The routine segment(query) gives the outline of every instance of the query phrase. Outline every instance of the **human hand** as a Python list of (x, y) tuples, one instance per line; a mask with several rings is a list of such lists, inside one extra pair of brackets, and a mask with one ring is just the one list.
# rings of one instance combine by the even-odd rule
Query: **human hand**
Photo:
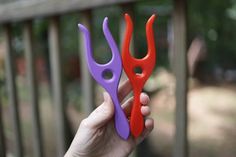
[[(142, 142), (152, 130), (154, 126), (154, 122), (152, 118), (147, 118), (148, 115), (150, 115), (150, 108), (151, 107), (147, 106), (150, 100), (148, 96), (144, 92), (140, 96), (140, 101), (142, 105), (141, 112), (145, 118), (145, 125), (144, 130), (140, 137), (134, 138), (131, 134), (128, 140), (122, 140), (116, 132), (114, 125), (113, 114), (114, 116), (114, 108), (112, 100), (108, 93), (104, 92), (104, 102), (93, 111), (87, 118), (82, 121), (70, 147), (64, 157), (127, 157), (131, 153), (135, 146)], [(122, 84), (118, 92), (118, 96), (121, 103), (125, 97), (131, 92), (132, 88), (130, 83), (131, 82), (127, 81)], [(132, 107), (133, 97), (132, 97), (122, 104), (122, 107), (127, 117), (130, 117)]]

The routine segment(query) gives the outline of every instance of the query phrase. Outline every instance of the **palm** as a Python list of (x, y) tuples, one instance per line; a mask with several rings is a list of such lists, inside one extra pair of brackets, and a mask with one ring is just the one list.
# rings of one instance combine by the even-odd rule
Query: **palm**
[(93, 156), (100, 156), (103, 154), (107, 154), (105, 155), (109, 157), (111, 156), (115, 157), (118, 155), (119, 157), (122, 156), (122, 157), (130, 153), (135, 146), (135, 142), (133, 138), (134, 137), (129, 137), (129, 139), (127, 141), (120, 138), (116, 132), (115, 130), (113, 121), (112, 121), (106, 126), (108, 127), (103, 127), (98, 129), (96, 134), (95, 135), (96, 138), (95, 139), (96, 142), (91, 146), (91, 149), (94, 149), (95, 154), (94, 152)]

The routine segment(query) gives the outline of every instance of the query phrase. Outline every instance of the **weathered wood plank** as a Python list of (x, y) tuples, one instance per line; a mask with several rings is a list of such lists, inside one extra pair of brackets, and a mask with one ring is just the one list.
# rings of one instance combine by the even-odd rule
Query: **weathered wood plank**
[(12, 52), (11, 43), (11, 31), (10, 26), (9, 24), (5, 24), (3, 27), (4, 38), (6, 46), (5, 66), (6, 68), (6, 79), (8, 94), (9, 102), (12, 116), (13, 120), (13, 124), (14, 140), (14, 145), (16, 148), (16, 156), (19, 157), (23, 157), (23, 149), (22, 136), (20, 124), (19, 110), (18, 98), (16, 90), (15, 77), (14, 60), (14, 56)]
[(121, 0), (117, 1), (113, 0), (44, 0), (36, 1), (38, 0), (34, 0), (30, 1), (18, 1), (13, 3), (2, 5), (0, 7), (0, 23), (7, 22), (17, 21), (22, 20), (31, 19), (37, 17), (47, 16), (51, 16), (60, 14), (64, 14), (70, 12), (77, 12), (75, 11), (90, 9), (108, 5), (125, 3), (129, 3), (137, 1), (138, 0)]
[[(82, 33), (80, 31), (79, 33), (79, 49), (80, 63), (81, 79), (83, 99), (83, 110), (87, 115), (93, 111), (95, 107), (94, 82), (89, 72), (86, 61), (85, 57), (86, 49)], [(92, 15), (91, 10), (86, 10), (81, 13), (80, 23), (86, 26), (90, 32), (91, 36), (93, 34), (92, 29), (91, 31), (92, 23)]]
[(66, 132), (65, 128), (66, 124), (65, 117), (65, 103), (63, 79), (62, 75), (61, 52), (60, 43), (59, 22), (59, 17), (55, 16), (57, 17), (54, 17), (50, 18), (49, 25), (49, 44), (50, 58), (51, 68), (52, 86), (53, 100), (55, 111), (56, 116), (55, 118), (56, 122), (57, 140), (57, 145), (58, 157), (63, 157), (65, 152), (66, 152)]
[(0, 156), (2, 157), (6, 157), (6, 148), (5, 141), (4, 128), (3, 119), (2, 104), (0, 99)]
[(188, 117), (187, 112), (187, 61), (186, 40), (187, 33), (186, 22), (186, 0), (175, 0), (174, 3), (173, 21), (174, 31), (174, 43), (173, 49), (175, 54), (174, 61), (174, 69), (176, 77), (176, 128), (175, 139), (173, 155), (175, 157), (187, 157), (188, 155), (188, 149), (187, 128)]
[(32, 21), (26, 21), (25, 23), (24, 21), (23, 36), (25, 50), (26, 62), (27, 75), (29, 92), (30, 102), (31, 105), (32, 103), (32, 118), (33, 134), (34, 152), (34, 156), (37, 157), (43, 157), (42, 135), (42, 131), (40, 123), (39, 107), (38, 94), (38, 87), (36, 81), (35, 62), (35, 55), (33, 51), (33, 47), (32, 30)]

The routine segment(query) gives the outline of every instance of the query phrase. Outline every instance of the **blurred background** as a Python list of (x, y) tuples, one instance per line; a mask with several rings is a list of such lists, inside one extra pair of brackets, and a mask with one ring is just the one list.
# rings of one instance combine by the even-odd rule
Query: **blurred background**
[[(134, 30), (132, 50), (135, 57), (140, 58), (144, 57), (147, 50), (145, 28), (145, 23), (152, 14), (159, 15), (154, 24), (154, 28), (157, 52), (157, 62), (154, 72), (146, 84), (144, 89), (151, 97), (152, 116), (155, 120), (155, 128), (151, 134), (135, 151), (131, 156), (136, 157), (168, 157), (172, 156), (185, 157), (236, 157), (236, 30), (236, 1), (232, 0), (219, 1), (215, 0), (148, 0), (144, 1), (136, 0), (94, 0), (89, 1), (83, 0), (0, 0), (0, 95), (0, 156), (3, 157), (62, 156), (70, 143), (82, 119), (86, 117), (94, 108), (102, 102), (102, 88), (90, 78), (84, 58), (84, 48), (80, 33), (77, 27), (78, 22), (87, 25), (92, 33), (94, 56), (98, 63), (107, 63), (111, 58), (110, 50), (102, 32), (102, 20), (108, 15), (110, 29), (117, 43), (121, 45), (125, 25), (123, 15), (126, 12), (130, 13), (134, 20)], [(123, 73), (122, 80), (127, 79)]]

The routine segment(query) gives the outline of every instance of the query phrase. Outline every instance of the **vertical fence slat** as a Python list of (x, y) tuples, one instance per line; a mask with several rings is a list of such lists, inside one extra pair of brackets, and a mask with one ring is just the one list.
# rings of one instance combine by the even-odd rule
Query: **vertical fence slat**
[(66, 151), (66, 131), (65, 124), (66, 126), (65, 113), (65, 104), (63, 84), (61, 57), (60, 46), (59, 22), (59, 17), (55, 16), (56, 17), (51, 17), (49, 23), (49, 43), (50, 59), (51, 67), (52, 85), (53, 101), (55, 109), (57, 130), (57, 145), (58, 157), (62, 157)]
[(6, 56), (5, 60), (6, 74), (6, 81), (7, 85), (8, 95), (11, 111), (12, 116), (13, 120), (13, 129), (15, 142), (16, 152), (16, 156), (19, 157), (23, 157), (23, 148), (22, 135), (20, 125), (20, 121), (17, 96), (15, 80), (14, 61), (14, 56), (12, 52), (11, 45), (11, 33), (10, 26), (9, 24), (5, 24), (3, 27), (4, 38), (6, 46)]
[(2, 112), (3, 114), (2, 109), (2, 104), (0, 101), (0, 156), (2, 157), (6, 157), (6, 147), (5, 143), (4, 128), (3, 120), (3, 116)]
[[(88, 70), (87, 64), (85, 58), (86, 48), (84, 42), (85, 42), (84, 40), (81, 32), (79, 32), (79, 51), (81, 66), (80, 65), (81, 75), (81, 80), (82, 88), (83, 100), (82, 105), (83, 103), (83, 110), (87, 115), (94, 110), (95, 106), (94, 87), (94, 83)], [(87, 27), (90, 32), (91, 36), (92, 34), (92, 29), (91, 31), (92, 25), (92, 14), (91, 10), (86, 10), (81, 13), (80, 23), (81, 23)]]
[(35, 56), (33, 51), (32, 28), (32, 21), (26, 21), (24, 24), (23, 33), (23, 37), (25, 50), (26, 64), (27, 73), (29, 90), (30, 100), (30, 104), (32, 104), (32, 119), (33, 133), (34, 153), (35, 157), (42, 157), (43, 155), (42, 139), (42, 135), (40, 121), (39, 109), (38, 96), (38, 89), (36, 81), (35, 64)]
[(187, 128), (187, 65), (186, 38), (187, 34), (186, 27), (186, 0), (174, 0), (173, 24), (174, 26), (174, 47), (173, 49), (175, 54), (174, 69), (176, 77), (176, 129), (175, 138), (174, 153), (173, 157), (187, 157), (188, 155), (188, 149)]

